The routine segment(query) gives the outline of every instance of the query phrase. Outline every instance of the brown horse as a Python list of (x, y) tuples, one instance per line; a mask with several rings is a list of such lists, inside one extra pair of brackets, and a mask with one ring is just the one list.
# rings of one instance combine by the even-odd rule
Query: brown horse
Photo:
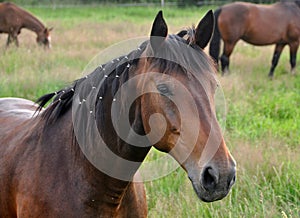
[[(74, 82), (71, 86), (54, 93), (47, 94), (39, 99), (39, 107), (30, 101), (17, 98), (4, 98), (0, 100), (0, 217), (147, 217), (147, 207), (143, 183), (136, 183), (138, 176), (138, 170), (151, 147), (167, 152), (177, 161), (187, 173), (199, 198), (209, 202), (221, 199), (227, 195), (235, 180), (235, 162), (228, 151), (216, 118), (213, 100), (216, 87), (215, 72), (212, 61), (202, 50), (208, 43), (213, 32), (214, 18), (211, 10), (199, 23), (197, 27), (186, 32), (188, 36), (184, 38), (177, 35), (168, 35), (168, 29), (160, 11), (156, 17), (152, 27), (150, 40), (146, 40), (139, 48), (96, 68), (92, 73)], [(54, 101), (45, 109), (41, 108), (54, 97)], [(42, 109), (40, 113), (34, 113), (38, 108)]]
[(15, 42), (16, 46), (19, 46), (18, 38), (17, 38), (20, 33), (22, 28), (29, 29), (37, 34), (37, 43), (43, 45), (48, 48), (52, 47), (51, 46), (51, 41), (50, 32), (53, 28), (46, 28), (38, 19), (28, 12), (12, 3), (6, 2), (0, 4), (0, 33), (7, 33), (8, 35), (6, 46), (8, 47), (11, 42)]
[(273, 77), (275, 67), (277, 66), (280, 55), (285, 45), (289, 45), (290, 49), (290, 61), (292, 74), (294, 73), (296, 62), (296, 57), (299, 44), (300, 28), (300, 5), (299, 1), (293, 2), (280, 2), (270, 5), (263, 5), (241, 2), (236, 2), (225, 5), (221, 7), (214, 12), (216, 22), (214, 34), (213, 38), (212, 38), (209, 50), (210, 55), (218, 62), (220, 50), (220, 38), (224, 41), (223, 53), (220, 58), (221, 62), (221, 66), (223, 74), (229, 69), (229, 58), (238, 40), (241, 39), (251, 44), (260, 46), (267, 45), (276, 44), (269, 73), (269, 77)]

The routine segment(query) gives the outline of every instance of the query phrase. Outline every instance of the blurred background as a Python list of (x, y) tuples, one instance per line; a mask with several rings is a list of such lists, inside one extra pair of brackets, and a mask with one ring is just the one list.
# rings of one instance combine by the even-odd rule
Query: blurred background
[[(132, 6), (137, 5), (135, 6), (148, 5), (166, 5), (187, 6), (191, 6), (214, 5), (220, 5), (232, 2), (234, 2), (235, 1), (221, 0), (174, 0), (170, 1), (164, 0), (13, 0), (15, 1), (10, 1), (17, 4), (28, 5), (51, 5), (55, 7), (56, 6), (68, 5), (81, 4), (117, 4), (127, 6), (131, 5)], [(260, 3), (273, 3), (278, 1), (270, 0), (245, 0), (245, 2)], [(5, 2), (2, 0), (0, 0), (0, 2)]]

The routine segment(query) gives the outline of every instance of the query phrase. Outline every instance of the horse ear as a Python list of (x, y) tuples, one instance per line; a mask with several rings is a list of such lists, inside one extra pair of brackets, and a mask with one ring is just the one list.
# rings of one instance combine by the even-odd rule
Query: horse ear
[(167, 36), (168, 32), (168, 28), (166, 23), (163, 17), (162, 11), (159, 11), (155, 18), (154, 22), (153, 23), (150, 38), (150, 44), (154, 52), (156, 51), (160, 48), (164, 41)]
[(212, 10), (211, 10), (207, 12), (207, 13), (199, 23), (197, 27), (196, 28), (195, 38), (195, 42), (199, 47), (203, 49), (206, 47), (212, 36), (214, 28), (214, 16)]
[(53, 27), (49, 27), (51, 28), (45, 28), (44, 30), (45, 35), (46, 34), (53, 30)]

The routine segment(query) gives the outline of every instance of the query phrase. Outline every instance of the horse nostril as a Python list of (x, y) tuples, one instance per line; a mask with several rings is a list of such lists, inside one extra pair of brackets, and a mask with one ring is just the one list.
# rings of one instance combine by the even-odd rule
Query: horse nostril
[(219, 177), (219, 173), (215, 169), (210, 166), (204, 169), (202, 175), (202, 184), (204, 188), (208, 191), (213, 191), (216, 187), (218, 183)]
[(232, 187), (235, 182), (236, 179), (235, 170), (233, 171), (232, 172), (229, 176), (228, 181), (228, 189)]

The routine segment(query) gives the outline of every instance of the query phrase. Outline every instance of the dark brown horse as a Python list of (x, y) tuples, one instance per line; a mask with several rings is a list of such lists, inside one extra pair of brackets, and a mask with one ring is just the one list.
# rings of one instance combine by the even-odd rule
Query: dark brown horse
[[(177, 161), (187, 173), (199, 198), (205, 201), (215, 201), (226, 196), (235, 180), (235, 162), (228, 151), (215, 115), (213, 96), (216, 88), (215, 71), (212, 61), (202, 50), (208, 43), (213, 31), (213, 14), (211, 10), (200, 22), (197, 27), (186, 32), (188, 36), (184, 38), (177, 35), (168, 35), (168, 29), (160, 11), (156, 17), (152, 27), (150, 40), (145, 41), (138, 49), (98, 67), (90, 74), (76, 81), (71, 86), (54, 93), (47, 94), (39, 99), (39, 107), (30, 101), (17, 98), (2, 98), (0, 102), (0, 217), (147, 217), (147, 205), (143, 183), (133, 182), (138, 180), (138, 169), (152, 146), (166, 153), (167, 152)], [(54, 97), (54, 101), (45, 109), (41, 108)], [(42, 110), (39, 114), (35, 113), (38, 107)]]
[(276, 44), (269, 73), (269, 77), (273, 77), (275, 67), (277, 66), (279, 58), (283, 49), (287, 44), (290, 48), (290, 61), (292, 74), (294, 73), (296, 62), (296, 57), (299, 44), (300, 28), (300, 2), (280, 2), (270, 5), (263, 5), (240, 2), (236, 2), (225, 5), (221, 7), (214, 12), (216, 22), (214, 34), (210, 46), (210, 55), (218, 62), (220, 50), (220, 38), (224, 41), (223, 53), (220, 58), (222, 71), (223, 73), (227, 71), (229, 67), (229, 58), (237, 42), (241, 39), (251, 44), (260, 46), (267, 45)]
[(28, 12), (12, 3), (6, 2), (0, 4), (0, 33), (7, 33), (8, 35), (6, 46), (9, 46), (10, 42), (15, 42), (16, 46), (19, 46), (18, 38), (17, 38), (20, 33), (22, 28), (29, 29), (37, 34), (37, 43), (43, 45), (48, 48), (52, 47), (51, 46), (51, 41), (50, 32), (53, 28), (46, 28), (38, 19)]

